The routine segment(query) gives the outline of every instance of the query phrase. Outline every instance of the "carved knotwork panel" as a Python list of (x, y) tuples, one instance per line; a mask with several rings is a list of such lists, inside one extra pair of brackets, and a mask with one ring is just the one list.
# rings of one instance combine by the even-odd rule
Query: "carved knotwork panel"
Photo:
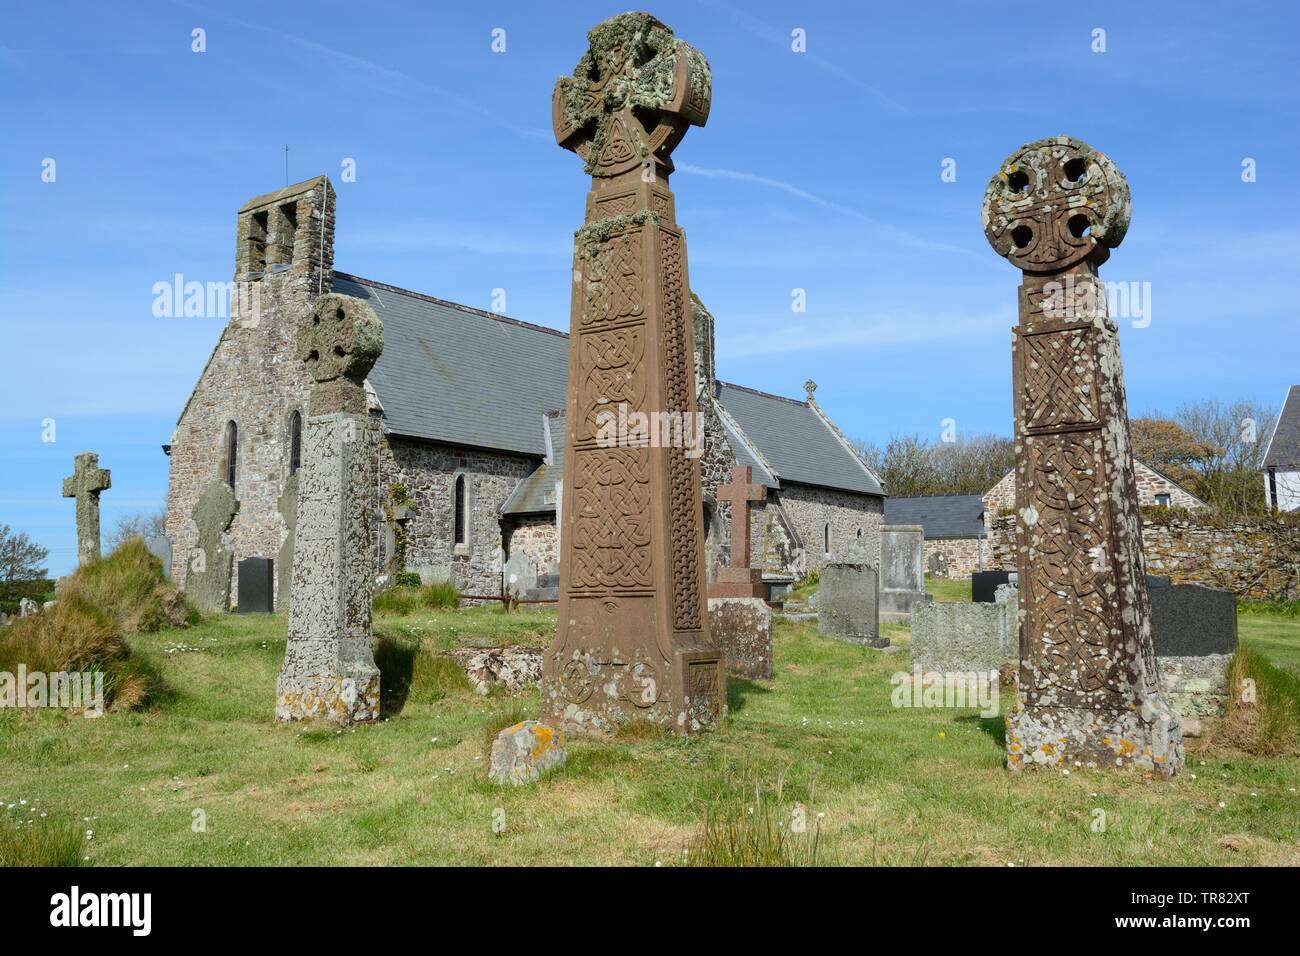
[[(683, 447), (669, 448), (670, 534), (671, 538), (674, 626), (680, 630), (698, 630), (701, 626), (700, 586), (702, 519), (697, 460), (688, 457)], [(683, 240), (676, 233), (661, 231), (664, 317), (663, 340), (667, 410), (684, 413), (692, 408), (691, 387), (693, 381), (693, 345), (688, 327)]]
[(620, 415), (620, 405), (626, 405), (627, 413), (645, 411), (647, 388), (644, 326), (638, 325), (581, 334), (579, 341), (579, 367), (575, 370), (580, 427), (577, 431), (577, 441), (589, 440), (598, 434), (601, 414)]
[(1025, 507), (1021, 516), (1028, 553), (1026, 591), (1026, 631), (1025, 664), (1039, 681), (1025, 690), (1031, 697), (1052, 698), (1048, 702), (1084, 706), (1119, 698), (1117, 658), (1113, 650), (1118, 634), (1111, 635), (1114, 595), (1114, 575), (1109, 548), (1108, 522), (1099, 433), (1090, 431), (1028, 438), (1021, 480), (1025, 483)]
[(1023, 426), (1030, 433), (1077, 427), (1089, 427), (1099, 425), (1097, 365), (1091, 328), (1073, 328), (1065, 330), (1022, 336), (1023, 362)]
[(613, 236), (601, 242), (579, 247), (587, 253), (576, 260), (575, 269), (582, 275), (583, 295), (580, 326), (585, 329), (642, 316), (644, 312), (644, 295), (642, 247), (643, 233), (639, 230)]
[(650, 459), (648, 449), (578, 449), (574, 451), (575, 472), (571, 479), (573, 511), (571, 530), (572, 566), (566, 586), (569, 590), (637, 590), (651, 587), (654, 582), (651, 549), (651, 512)]

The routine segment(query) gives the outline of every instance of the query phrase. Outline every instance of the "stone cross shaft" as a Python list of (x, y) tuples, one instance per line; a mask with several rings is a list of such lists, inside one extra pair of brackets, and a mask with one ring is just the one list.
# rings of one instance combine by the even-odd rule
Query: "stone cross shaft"
[(76, 499), (76, 519), (79, 565), (84, 565), (99, 559), (101, 555), (99, 497), (101, 492), (111, 487), (111, 471), (98, 467), (98, 453), (83, 453), (75, 456), (74, 474), (63, 480), (62, 496)]
[(1022, 271), (1018, 324), (1012, 340), (1016, 448), (1017, 557), (1022, 605), (1018, 702), (1006, 720), (1009, 767), (1138, 766), (1169, 775), (1182, 765), (1181, 724), (1162, 696), (1152, 643), (1133, 462), (1116, 322), (1108, 318), (1104, 288), (1096, 271), (1124, 237), (1132, 211), (1128, 184), (1111, 159), (1081, 141), (1063, 136), (1031, 142), (1012, 154), (988, 185), (982, 210), (986, 237), (995, 250)]
[(380, 675), (373, 658), (371, 618), (374, 517), (371, 502), (376, 482), (374, 435), (366, 411), (363, 380), (383, 350), (382, 324), (365, 300), (334, 293), (321, 296), (303, 317), (298, 330), (299, 355), (313, 378), (310, 413), (304, 425), (302, 465), (297, 474), (296, 516), (292, 526), (292, 572), (286, 653), (277, 684), (276, 717), (283, 721), (320, 718), (343, 724), (377, 720), (380, 706)]
[(567, 413), (559, 621), (555, 643), (543, 660), (542, 713), (550, 725), (580, 732), (609, 732), (628, 720), (648, 720), (687, 733), (717, 725), (725, 704), (725, 680), (719, 650), (710, 636), (705, 593), (704, 543), (699, 461), (682, 447), (619, 441), (615, 446), (600, 437), (613, 415), (695, 416), (693, 337), (685, 238), (675, 219), (675, 200), (668, 186), (672, 152), (689, 126), (705, 124), (711, 97), (711, 76), (706, 59), (648, 13), (614, 15), (590, 31), (588, 49), (571, 76), (557, 81), (552, 99), (556, 143), (580, 155), (592, 179), (584, 225), (575, 235)]

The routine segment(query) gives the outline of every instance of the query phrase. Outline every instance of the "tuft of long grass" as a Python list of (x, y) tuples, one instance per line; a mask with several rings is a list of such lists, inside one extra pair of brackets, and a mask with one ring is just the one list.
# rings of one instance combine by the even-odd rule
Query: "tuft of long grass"
[(165, 692), (165, 686), (153, 665), (133, 653), (125, 635), (189, 620), (194, 612), (163, 576), (161, 566), (136, 537), (102, 560), (82, 567), (64, 583), (52, 608), (17, 621), (0, 633), (0, 672), (16, 673), (21, 663), (28, 672), (103, 673), (106, 701), (119, 709), (137, 709)]
[(375, 595), (372, 602), (372, 607), (375, 614), (397, 616), (411, 614), (420, 609), (456, 609), (459, 605), (460, 599), (459, 592), (453, 584), (445, 582), (420, 587), (400, 586), (389, 588)]
[(1248, 645), (1241, 644), (1228, 667), (1229, 692), (1224, 716), (1213, 729), (1211, 744), (1218, 747), (1227, 747), (1256, 755), (1276, 755), (1300, 752), (1300, 676), (1273, 664)]
[(742, 771), (738, 781), (724, 781), (720, 796), (714, 804), (706, 808), (703, 830), (687, 849), (684, 860), (687, 865), (707, 867), (775, 867), (819, 865), (820, 823), (814, 811), (815, 773), (810, 780), (805, 801), (784, 805), (784, 774), (779, 774), (770, 792), (759, 779), (748, 779)]
[(11, 813), (0, 815), (0, 868), (17, 867), (72, 867), (82, 865), (83, 834), (76, 823), (32, 815), (28, 820)]

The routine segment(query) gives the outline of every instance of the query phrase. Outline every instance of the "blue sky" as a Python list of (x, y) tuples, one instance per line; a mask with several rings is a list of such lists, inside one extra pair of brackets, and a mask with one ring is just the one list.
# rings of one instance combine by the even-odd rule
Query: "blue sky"
[[(1300, 254), (1300, 192), (1294, 183), (1300, 116), (1295, 54), (1300, 16), (1291, 4), (1163, 2), (1072, 5), (661, 2), (651, 10), (709, 58), (715, 75), (709, 126), (691, 131), (675, 153), (678, 219), (687, 231), (692, 286), (716, 315), (721, 378), (795, 397), (812, 376), (821, 402), (850, 435), (881, 442), (897, 431), (937, 437), (946, 417), (963, 433), (1010, 433), (1010, 335), (1018, 274), (988, 248), (979, 226), (982, 191), (1004, 156), (1029, 139), (1068, 132), (1107, 152), (1127, 175), (1134, 195), (1133, 227), (1102, 273), (1110, 281), (1151, 283), (1150, 325), (1121, 327), (1130, 406), (1135, 413), (1203, 397), (1278, 402), (1300, 375), (1294, 275)], [(168, 2), (120, 4), (9, 1), (0, 15), (0, 92), (6, 148), (0, 151), (0, 355), (0, 518), (51, 548), (50, 571), (64, 574), (75, 562), (73, 503), (58, 494), (76, 452), (96, 449), (115, 484), (103, 497), (105, 532), (122, 514), (162, 504), (168, 463), (160, 450), (221, 329), (221, 319), (154, 318), (152, 286), (181, 272), (188, 280), (227, 282), (233, 273), (235, 211), (248, 198), (283, 185), (286, 142), (291, 182), (326, 172), (339, 190), (336, 268), (482, 308), (503, 288), (509, 315), (567, 329), (571, 232), (581, 221), (587, 182), (577, 158), (553, 145), (549, 91), (585, 50), (585, 30), (624, 7), (603, 3)], [(356, 160), (357, 182), (340, 182), (344, 158)], [(791, 312), (793, 289), (806, 290), (807, 313)], [(191, 51), (193, 28), (206, 30), (206, 53)], [(1256, 161), (1257, 182), (1242, 182), (1242, 159)], [(505, 29), (506, 52), (492, 53), (492, 29)], [(956, 182), (941, 181), (943, 160), (956, 160)], [(791, 51), (794, 29), (806, 31), (806, 53)], [(1106, 52), (1092, 52), (1094, 28), (1105, 29)], [(43, 420), (55, 419), (56, 441), (42, 442)], [(55, 159), (56, 181), (42, 182), (44, 159)]]

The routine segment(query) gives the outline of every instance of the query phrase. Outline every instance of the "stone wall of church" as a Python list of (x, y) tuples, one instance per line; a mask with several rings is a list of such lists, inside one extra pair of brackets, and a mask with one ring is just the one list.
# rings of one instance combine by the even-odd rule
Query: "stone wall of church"
[[(450, 580), (465, 594), (500, 595), (503, 544), (499, 510), (518, 482), (535, 468), (535, 458), (414, 441), (392, 437), (380, 455), (380, 490), (402, 484), (415, 512), (406, 523), (406, 569), (419, 572), (425, 581)], [(459, 546), (454, 540), (454, 489), (456, 477), (463, 475), (468, 496), (466, 515), (467, 542)]]
[[(290, 467), (290, 414), (299, 409), (305, 417), (310, 378), (295, 353), (296, 323), (320, 292), (331, 290), (335, 201), (327, 180), (323, 179), (257, 198), (241, 209), (237, 217), (236, 286), (238, 315), (232, 314), (177, 424), (171, 443), (166, 529), (173, 546), (173, 577), (183, 587), (199, 536), (190, 514), (209, 481), (225, 477), (227, 423), (237, 426), (235, 496), (241, 506), (225, 539), (237, 562), (251, 555), (275, 559), (287, 530), (276, 506)], [(238, 602), (237, 572), (232, 583), (232, 602)]]
[(990, 539), (969, 538), (924, 540), (924, 557), (926, 573), (934, 576), (954, 579), (967, 578), (975, 571), (992, 569), (992, 545)]
[[(785, 484), (780, 492), (781, 507), (804, 544), (806, 571), (819, 570), (830, 560), (862, 562), (879, 568), (880, 530), (884, 522), (884, 498), (794, 484)], [(828, 554), (824, 545), (828, 526), (831, 546)]]
[(508, 541), (506, 547), (508, 555), (519, 553), (529, 554), (536, 562), (539, 574), (559, 574), (559, 544), (554, 513), (519, 517), (511, 520), (507, 528)]

